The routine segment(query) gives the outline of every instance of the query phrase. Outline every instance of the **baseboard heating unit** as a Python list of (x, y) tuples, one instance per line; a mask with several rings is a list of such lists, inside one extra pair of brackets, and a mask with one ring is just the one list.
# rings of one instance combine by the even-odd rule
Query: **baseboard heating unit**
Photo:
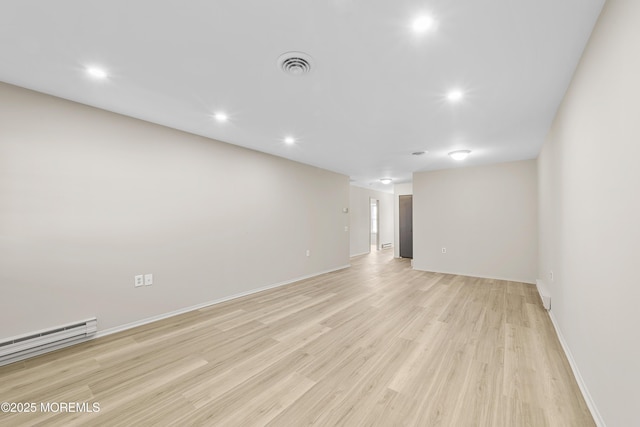
[(93, 318), (64, 325), (49, 329), (0, 340), (0, 366), (1, 366), (71, 345), (86, 340), (96, 333), (97, 329), (97, 318)]

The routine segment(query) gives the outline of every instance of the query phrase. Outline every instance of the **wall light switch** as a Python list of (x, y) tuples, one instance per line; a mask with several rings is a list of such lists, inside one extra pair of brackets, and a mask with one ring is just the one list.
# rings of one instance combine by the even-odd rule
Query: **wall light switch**
[(149, 286), (153, 284), (153, 275), (151, 274), (145, 274), (144, 277), (144, 284), (147, 286)]
[(442, 253), (445, 254), (447, 251), (447, 249), (443, 247), (442, 249)]
[(135, 275), (134, 278), (134, 285), (135, 287), (139, 287), (144, 285), (144, 276), (142, 275)]
[(306, 251), (306, 256), (309, 257), (310, 255), (310, 251), (308, 248)]

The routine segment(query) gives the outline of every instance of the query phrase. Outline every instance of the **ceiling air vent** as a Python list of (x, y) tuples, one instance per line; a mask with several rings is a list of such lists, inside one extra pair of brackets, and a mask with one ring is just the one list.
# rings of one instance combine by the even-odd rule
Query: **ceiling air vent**
[(298, 76), (306, 74), (311, 71), (311, 57), (305, 53), (299, 52), (288, 52), (278, 57), (278, 65), (281, 70), (289, 75)]

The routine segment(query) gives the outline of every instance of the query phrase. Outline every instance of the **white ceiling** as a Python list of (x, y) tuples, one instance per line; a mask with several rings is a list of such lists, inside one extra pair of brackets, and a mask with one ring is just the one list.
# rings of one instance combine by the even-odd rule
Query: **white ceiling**
[[(394, 183), (410, 181), (412, 172), (535, 158), (605, 0), (271, 0), (99, 1), (87, 0), (2, 0), (0, 11), (0, 80), (82, 103), (350, 175), (353, 184), (379, 189), (390, 189), (379, 182), (381, 177), (393, 177)], [(277, 67), (277, 58), (286, 51), (302, 51), (313, 57), (312, 72), (304, 76), (287, 76)], [(414, 17), (427, 12), (439, 22), (436, 30), (417, 35), (411, 28)], [(104, 81), (94, 81), (84, 71), (93, 64), (105, 68), (110, 76)], [(446, 153), (458, 149), (473, 150), (465, 162), (454, 162)], [(453, 104), (445, 96), (454, 87), (466, 92), (463, 101)], [(230, 120), (218, 124), (211, 116), (216, 111), (226, 111)], [(293, 135), (298, 140), (292, 147), (283, 143), (285, 135)], [(410, 152), (428, 150), (425, 156), (412, 156)]]

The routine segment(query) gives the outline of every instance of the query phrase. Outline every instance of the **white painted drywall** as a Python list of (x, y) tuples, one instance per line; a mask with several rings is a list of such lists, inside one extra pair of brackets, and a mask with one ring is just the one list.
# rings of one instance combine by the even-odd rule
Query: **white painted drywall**
[[(349, 185), (347, 176), (129, 118), (5, 84), (0, 84), (0, 317), (0, 339), (97, 315), (100, 331), (273, 284), (348, 265), (349, 251), (348, 215), (341, 210), (349, 205)], [(154, 283), (151, 287), (133, 288), (134, 274), (153, 273)]]
[(381, 244), (389, 243), (393, 244), (393, 225), (394, 221), (393, 202), (393, 194), (368, 189), (351, 185), (350, 188), (350, 210), (349, 214), (350, 222), (350, 256), (354, 256), (364, 254), (370, 252), (370, 200), (375, 199), (379, 200), (379, 238)]
[(539, 157), (540, 238), (539, 275), (552, 295), (551, 310), (599, 417), (608, 426), (639, 426), (640, 378), (640, 282), (638, 272), (640, 256), (640, 121), (640, 2), (635, 0), (608, 0), (605, 5)]
[[(537, 260), (537, 177), (535, 159), (484, 166), (416, 173), (413, 177), (413, 216), (414, 268), (422, 270), (535, 283)], [(448, 251), (443, 255), (442, 248)]]
[(394, 257), (399, 258), (399, 203), (399, 196), (404, 195), (413, 195), (413, 183), (401, 183), (394, 185), (394, 240)]

